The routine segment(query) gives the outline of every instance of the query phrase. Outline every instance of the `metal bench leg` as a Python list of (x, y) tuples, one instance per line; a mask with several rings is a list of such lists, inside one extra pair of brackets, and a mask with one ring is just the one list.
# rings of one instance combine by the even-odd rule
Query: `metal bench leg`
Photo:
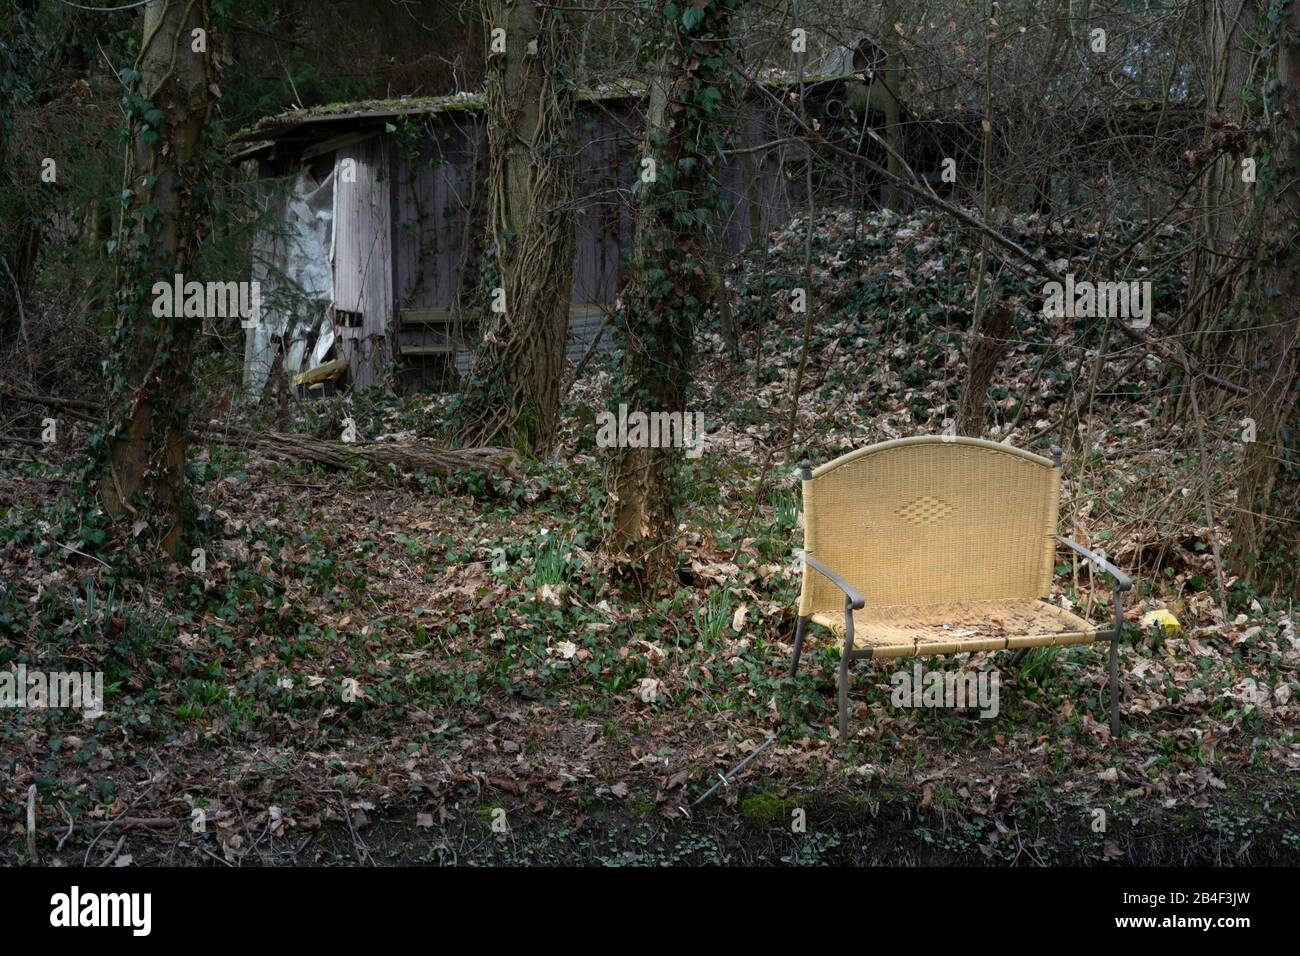
[(848, 694), (849, 672), (854, 644), (854, 630), (851, 601), (845, 600), (845, 637), (841, 652), (841, 659), (839, 671), (838, 703), (839, 719), (839, 738), (841, 743), (848, 742)]
[(1122, 593), (1117, 584), (1112, 587), (1114, 611), (1114, 630), (1111, 642), (1109, 658), (1110, 697), (1111, 713), (1110, 732), (1112, 740), (1118, 740), (1120, 736), (1118, 673), (1118, 651), (1124, 622)]
[(846, 742), (848, 738), (848, 679), (849, 665), (851, 658), (846, 648), (842, 653), (839, 674), (838, 702), (839, 722), (839, 737), (841, 743)]
[(808, 616), (799, 616), (797, 623), (791, 667), (789, 674), (789, 678), (794, 678), (800, 660), (802, 645), (804, 639), (806, 624)]
[(1117, 663), (1119, 639), (1115, 637), (1111, 642), (1109, 662), (1110, 678), (1110, 693), (1111, 715), (1110, 732), (1112, 740), (1118, 740), (1120, 736), (1120, 729), (1118, 699)]

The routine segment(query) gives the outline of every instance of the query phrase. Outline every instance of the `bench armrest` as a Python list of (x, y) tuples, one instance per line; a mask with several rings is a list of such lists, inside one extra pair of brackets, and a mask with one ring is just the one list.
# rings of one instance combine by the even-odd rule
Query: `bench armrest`
[(862, 609), (865, 603), (864, 599), (858, 591), (842, 577), (824, 564), (810, 556), (805, 552), (800, 552), (806, 567), (811, 567), (820, 573), (844, 593), (853, 609)]
[(1120, 591), (1128, 591), (1134, 586), (1131, 578), (1100, 555), (1065, 537), (1057, 535), (1057, 540), (1092, 563), (1111, 576)]

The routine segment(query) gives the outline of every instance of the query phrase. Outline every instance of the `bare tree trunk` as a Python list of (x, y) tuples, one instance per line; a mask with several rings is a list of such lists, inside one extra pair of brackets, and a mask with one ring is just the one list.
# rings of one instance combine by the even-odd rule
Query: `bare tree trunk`
[[(693, 353), (694, 319), (715, 291), (707, 266), (713, 253), (709, 228), (718, 200), (718, 157), (735, 96), (725, 49), (731, 21), (746, 0), (699, 0), (678, 13), (673, 6), (647, 9), (646, 50), (651, 78), (643, 159), (654, 161), (654, 178), (639, 182), (640, 204), (633, 283), (620, 316), (619, 332), (623, 353), (618, 400), (635, 412), (685, 414)], [(680, 447), (622, 447), (613, 468), (611, 548), (640, 564), (649, 580), (662, 580), (676, 566), (677, 486), (683, 451)]]
[(175, 555), (181, 537), (193, 338), (198, 319), (186, 318), (179, 302), (156, 317), (153, 306), (152, 283), (192, 274), (208, 215), (210, 178), (207, 154), (212, 91), (217, 82), (216, 38), (209, 34), (207, 0), (151, 0), (144, 9), (142, 46), (136, 62), (138, 100), (130, 106), (131, 136), (124, 180), (124, 207), (117, 249), (117, 319), (111, 342), (114, 356), (109, 378), (110, 398), (99, 494), (107, 514), (132, 520), (132, 537), (159, 546), (167, 555)]
[(0, 86), (0, 191), (0, 280), (0, 336), (11, 342), (16, 334), (25, 341), (27, 336), (25, 306), (42, 237), (39, 227), (39, 187), (31, 184), (13, 137), (16, 115), (31, 98), (31, 89), (25, 73), (31, 66), (22, 42), (23, 34), (34, 29), (32, 12), (29, 4), (7, 6), (0, 22), (0, 74), (5, 80)]
[[(901, 84), (904, 68), (900, 37), (895, 28), (900, 12), (899, 0), (890, 0), (882, 5), (881, 44), (886, 54), (879, 78), (884, 89), (885, 139), (888, 146), (887, 168), (891, 176), (901, 179), (905, 175), (904, 158), (905, 151), (901, 107)], [(904, 212), (905, 194), (891, 181), (886, 183), (884, 205), (892, 211)]]
[[(990, 303), (995, 293), (995, 283), (988, 275), (989, 241), (986, 235), (982, 238), (981, 253), (975, 281), (975, 305), (966, 346), (967, 360), (967, 374), (960, 400), (956, 424), (959, 434), (978, 437), (983, 436), (987, 391), (1011, 328), (1012, 313), (1009, 307)], [(982, 217), (990, 222), (992, 205), (992, 121), (993, 41), (997, 33), (991, 9), (986, 34), (985, 65), (985, 102), (982, 143)]]
[[(790, 410), (784, 438), (782, 445), (787, 448), (792, 445), (797, 428), (799, 407), (809, 356), (809, 347), (812, 335), (814, 307), (813, 302), (812, 243), (815, 226), (816, 210), (813, 170), (813, 153), (810, 142), (803, 142), (805, 207), (803, 276), (804, 316), (798, 364), (790, 395)], [(807, 115), (804, 82), (805, 55), (801, 52), (797, 59), (797, 73), (799, 84), (799, 114), (801, 124), (807, 126)], [(763, 472), (766, 472), (768, 462), (765, 457)]]
[(497, 288), (504, 291), (504, 311), (493, 311), (470, 370), (457, 438), (464, 445), (507, 443), (528, 454), (546, 455), (554, 445), (568, 333), (574, 250), (574, 160), (571, 142), (575, 113), (576, 41), (564, 11), (532, 0), (488, 0), (484, 7), (489, 46), (493, 28), (505, 29), (505, 51), (487, 56), (488, 139), (490, 151), (489, 244), (496, 254)]
[(1212, 331), (1223, 324), (1222, 317), (1231, 311), (1230, 303), (1240, 286), (1240, 272), (1232, 268), (1241, 252), (1240, 243), (1249, 220), (1251, 186), (1243, 179), (1241, 161), (1246, 139), (1244, 131), (1234, 138), (1224, 134), (1245, 129), (1249, 122), (1243, 93), (1257, 71), (1260, 45), (1254, 36), (1258, 20), (1257, 0), (1201, 0), (1202, 76), (1206, 97), (1206, 143), (1237, 144), (1215, 154), (1199, 188), (1199, 207), (1196, 221), (1197, 243), (1190, 270), (1193, 280), (1189, 295), (1197, 302), (1195, 348), (1198, 354), (1230, 360), (1221, 339), (1212, 338)]
[[(1247, 407), (1255, 429), (1255, 441), (1247, 443), (1232, 526), (1233, 538), (1231, 560), (1233, 572), (1281, 586), (1295, 585), (1300, 544), (1294, 527), (1296, 490), (1300, 485), (1300, 442), (1296, 435), (1297, 388), (1297, 349), (1300, 345), (1300, 149), (1294, 140), (1300, 125), (1300, 0), (1291, 0), (1277, 23), (1277, 87), (1273, 95), (1269, 174), (1260, 181), (1265, 221), (1261, 280), (1257, 286), (1259, 303), (1246, 334), (1252, 376)], [(1268, 547), (1270, 536), (1286, 536), (1274, 547)]]
[(717, 239), (713, 248), (713, 255), (704, 263), (714, 287), (714, 291), (718, 312), (720, 333), (725, 348), (733, 363), (739, 365), (741, 360), (739, 334), (729, 292), (726, 285), (724, 256), (722, 248), (723, 234), (723, 226), (720, 216), (714, 216), (714, 223)]
[(996, 302), (986, 306), (980, 327), (973, 334), (968, 349), (967, 371), (959, 407), (957, 422), (958, 435), (982, 437), (985, 431), (988, 391), (998, 363), (1008, 348), (1013, 328), (1013, 311), (1006, 303)]

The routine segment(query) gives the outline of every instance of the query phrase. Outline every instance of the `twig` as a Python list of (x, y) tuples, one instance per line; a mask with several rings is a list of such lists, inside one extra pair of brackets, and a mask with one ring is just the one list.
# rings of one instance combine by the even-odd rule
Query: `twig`
[[(911, 175), (910, 179), (897, 175), (865, 155), (845, 149), (814, 130), (767, 88), (736, 65), (735, 70), (757, 91), (768, 98), (778, 110), (800, 126), (807, 140), (849, 160), (861, 164), (921, 202), (980, 234), (1011, 253), (1013, 257), (1042, 276), (1064, 285), (1066, 280), (1051, 264), (995, 228), (980, 217), (940, 197), (902, 161), (903, 168)], [(1128, 323), (1121, 323), (1117, 325), (1125, 335), (1169, 361), (1174, 361), (1185, 366), (1188, 362), (1185, 352), (1175, 344), (1171, 347), (1148, 336)], [(1240, 395), (1248, 394), (1246, 387), (1199, 369), (1205, 380), (1224, 390)], [(867, 127), (866, 133), (889, 154), (897, 155), (877, 133)]]
[(108, 856), (99, 866), (102, 867), (107, 867), (115, 860), (123, 847), (126, 839), (126, 834), (122, 834), (119, 838), (115, 846)]
[(368, 849), (360, 838), (354, 826), (346, 800), (345, 795), (342, 790), (334, 789), (335, 790), (323, 789), (316, 792), (337, 794), (344, 812), (345, 817), (353, 842), (354, 854), (360, 864), (364, 865), (366, 861), (362, 854), (370, 855)]
[(232, 867), (233, 865), (227, 860), (204, 847), (195, 845), (193, 849), (196, 849), (227, 867)]
[(598, 350), (602, 337), (614, 314), (614, 310), (604, 311), (603, 317), (591, 341), (583, 355), (575, 366), (570, 377), (569, 388), (575, 384), (585, 367)]
[(70, 0), (59, 0), (64, 4), (71, 7), (82, 10), (100, 13), (106, 13), (122, 11), (140, 7), (147, 4), (150, 0), (140, 0), (122, 5), (113, 7), (108, 7), (88, 6), (73, 2)]
[(56, 854), (61, 852), (65, 843), (71, 836), (75, 828), (74, 821), (71, 813), (67, 810), (62, 801), (59, 801), (60, 810), (67, 816), (68, 822), (68, 830), (60, 839), (56, 847)]
[(105, 827), (118, 826), (135, 826), (149, 828), (158, 828), (162, 829), (183, 826), (186, 821), (176, 819), (162, 818), (120, 817), (106, 823)]
[(1208, 453), (1197, 397), (1196, 379), (1189, 375), (1188, 380), (1188, 391), (1194, 423), (1198, 440), (1200, 473), (1207, 524), (1207, 531), (1215, 563), (1216, 577), (1220, 607), (1224, 623), (1228, 622), (1228, 607), (1223, 564), (1216, 533), (1215, 513), (1213, 507), (1211, 478), (1209, 470)]
[[(92, 839), (86, 851), (83, 861), (83, 866), (89, 866), (89, 859), (91, 852), (100, 839), (117, 820), (126, 819), (132, 819), (120, 816), (112, 820), (107, 821), (103, 827)], [(128, 809), (133, 808), (150, 795), (154, 788), (150, 786), (132, 801)]]
[(99, 562), (103, 567), (111, 569), (111, 567), (101, 559), (93, 555), (88, 554), (75, 548), (68, 546), (56, 541), (55, 544), (66, 551)]
[(23, 340), (29, 379), (34, 379), (34, 368), (23, 301), (20, 286), (9, 265), (5, 256), (0, 253), (0, 262), (13, 285), (21, 335)]
[(36, 847), (36, 810), (37, 788), (35, 784), (31, 784), (28, 789), (27, 800), (26, 827), (26, 839), (29, 856), (32, 862), (37, 862)]

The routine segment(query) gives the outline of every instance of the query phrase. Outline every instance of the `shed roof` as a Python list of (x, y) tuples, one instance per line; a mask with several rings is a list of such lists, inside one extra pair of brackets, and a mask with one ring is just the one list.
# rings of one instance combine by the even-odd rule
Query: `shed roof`
[[(478, 111), (486, 107), (486, 95), (482, 92), (463, 91), (439, 96), (376, 99), (334, 103), (288, 111), (261, 119), (232, 135), (232, 142), (243, 145), (238, 155), (245, 158), (278, 143), (311, 143), (354, 128), (408, 115), (447, 115), (462, 111)], [(646, 84), (638, 80), (623, 79), (581, 89), (577, 95), (579, 102), (597, 102), (637, 97), (645, 94)], [(763, 82), (768, 86), (779, 87), (798, 83), (797, 78), (782, 72), (765, 78)], [(853, 78), (853, 74), (804, 76), (804, 84), (815, 84)]]

